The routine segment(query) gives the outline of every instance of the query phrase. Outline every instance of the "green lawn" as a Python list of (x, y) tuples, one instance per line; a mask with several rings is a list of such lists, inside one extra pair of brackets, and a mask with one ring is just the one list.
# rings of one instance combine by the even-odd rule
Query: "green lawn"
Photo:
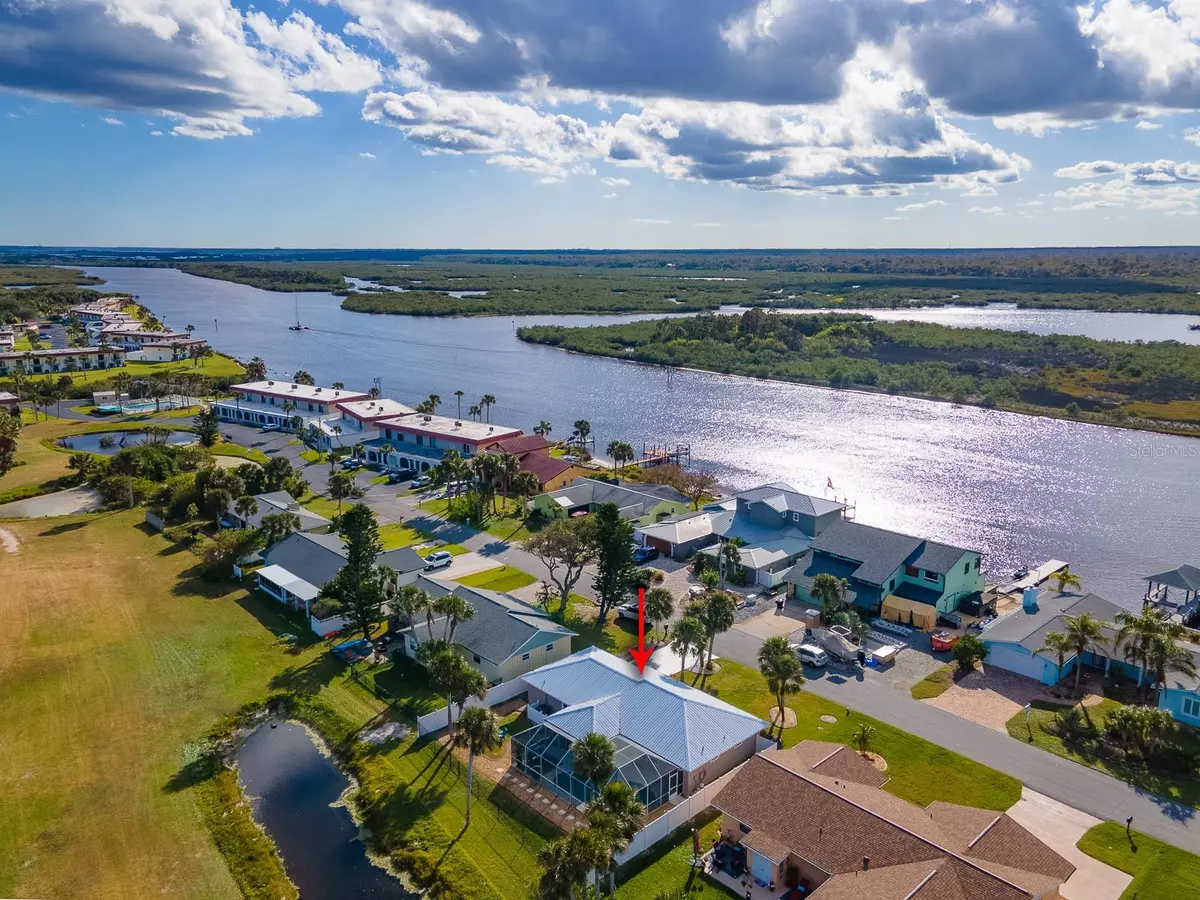
[[(1044, 701), (1033, 701), (1027, 728), (1024, 711), (1015, 715), (1005, 724), (1009, 735), (1023, 742), (1029, 742), (1047, 751), (1106, 773), (1129, 783), (1137, 788), (1195, 807), (1200, 807), (1200, 773), (1170, 772), (1161, 767), (1151, 769), (1134, 761), (1130, 762), (1111, 752), (1090, 735), (1068, 745), (1054, 730), (1059, 714), (1068, 707)], [(1105, 699), (1097, 705), (1084, 710), (1096, 730), (1101, 730), (1109, 715), (1122, 705), (1111, 699)], [(1180, 739), (1193, 757), (1200, 753), (1200, 733), (1186, 726), (1180, 726)]]
[(1185, 898), (1200, 897), (1200, 857), (1169, 845), (1136, 831), (1132, 831), (1132, 840), (1127, 838), (1124, 825), (1113, 822), (1105, 822), (1090, 829), (1076, 845), (1082, 852), (1135, 877), (1122, 895), (1120, 900), (1181, 900)]
[[(690, 827), (683, 827), (619, 870), (616, 900), (650, 900), (662, 891), (684, 890), (688, 897), (703, 897), (712, 900), (738, 896), (690, 866), (693, 845)], [(701, 848), (707, 848), (719, 831), (719, 815), (702, 815), (695, 821), (700, 827)]]
[(578, 634), (572, 641), (572, 650), (576, 651), (591, 646), (597, 646), (613, 654), (624, 657), (627, 650), (637, 646), (636, 625), (619, 621), (611, 612), (608, 623), (601, 629), (596, 620), (596, 606), (585, 598), (572, 594), (572, 600), (566, 620), (564, 624)]
[(219, 354), (214, 355), (194, 366), (192, 359), (164, 362), (127, 361), (124, 366), (100, 370), (89, 370), (72, 373), (59, 372), (33, 375), (29, 376), (30, 381), (57, 380), (64, 375), (70, 375), (75, 384), (84, 385), (108, 379), (124, 371), (135, 379), (148, 377), (155, 374), (171, 372), (186, 372), (211, 378), (238, 378), (245, 374), (245, 369), (233, 358)]
[(917, 700), (930, 699), (941, 695), (953, 684), (954, 667), (948, 664), (939, 668), (911, 687), (910, 692), (912, 697)]
[[(410, 527), (400, 523), (393, 523), (380, 526), (379, 535), (385, 549), (389, 550), (419, 544), (428, 540), (424, 534)], [(333, 503), (334, 510), (336, 513), (336, 503)]]
[[(877, 730), (871, 749), (888, 760), (890, 780), (884, 789), (922, 807), (935, 800), (940, 800), (989, 809), (1005, 810), (1020, 798), (1020, 783), (1015, 779), (958, 754), (879, 721), (857, 713), (847, 716), (845, 707), (804, 691), (788, 699), (787, 705), (797, 713), (797, 725), (782, 732), (785, 746), (791, 746), (807, 738), (848, 744), (860, 724), (867, 723)], [(707, 680), (706, 689), (722, 699), (766, 719), (773, 702), (761, 673), (727, 660), (720, 660), (721, 671)], [(838, 721), (831, 725), (820, 721), (821, 715), (833, 715)]]
[[(489, 509), (486, 513), (482, 525), (476, 521), (470, 521), (470, 527), (486, 532), (507, 541), (516, 542), (530, 536), (523, 513), (515, 502), (499, 497), (498, 501), (499, 515), (492, 514)], [(447, 517), (447, 504), (445, 498), (422, 501), (419, 506), (422, 510), (443, 518)], [(465, 502), (456, 500), (452, 508), (456, 513), (450, 517), (457, 521), (466, 521)]]
[(243, 447), (234, 443), (222, 441), (209, 448), (213, 455), (235, 457), (262, 464), (269, 461), (267, 455), (256, 449)]
[[(286, 642), (279, 636), (297, 631), (275, 602), (234, 585), (211, 585), (194, 579), (195, 556), (141, 526), (141, 511), (54, 520), (5, 522), (20, 542), (20, 552), (0, 557), (6, 600), (6, 638), (0, 649), (0, 832), (0, 896), (117, 898), (182, 893), (191, 898), (235, 898), (240, 892), (213, 838), (230, 848), (242, 845), (235, 822), (211, 835), (204, 822), (229, 785), (194, 779), (184, 762), (195, 757), (188, 748), (220, 718), (274, 690), (312, 698), (346, 734), (387, 713), (390, 707), (352, 679), (318, 641)], [(539, 873), (535, 855), (551, 832), (512, 804), (508, 793), (477, 777), (471, 828), (463, 832), (466, 793), (463, 767), (430, 743), (414, 744), (411, 738), (392, 749), (357, 751), (355, 765), (362, 772), (363, 799), (374, 811), (380, 836), (391, 849), (403, 839), (420, 838), (456, 897), (468, 900), (525, 900)], [(422, 675), (399, 665), (369, 676), (414, 707), (433, 700)], [(403, 702), (391, 708), (393, 715), (405, 715)]]
[(481, 571), (456, 579), (459, 583), (472, 587), (495, 591), (509, 591), (532, 584), (537, 580), (533, 576), (521, 570), (505, 565)]

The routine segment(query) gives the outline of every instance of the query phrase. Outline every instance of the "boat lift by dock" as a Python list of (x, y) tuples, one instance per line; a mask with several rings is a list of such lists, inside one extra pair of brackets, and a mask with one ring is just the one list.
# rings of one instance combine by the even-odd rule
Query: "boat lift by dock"
[(655, 444), (651, 445), (644, 442), (641, 457), (632, 461), (632, 465), (644, 468), (667, 464), (673, 464), (682, 468), (688, 468), (691, 463), (691, 455), (690, 444), (678, 443), (674, 445), (665, 444), (661, 445)]

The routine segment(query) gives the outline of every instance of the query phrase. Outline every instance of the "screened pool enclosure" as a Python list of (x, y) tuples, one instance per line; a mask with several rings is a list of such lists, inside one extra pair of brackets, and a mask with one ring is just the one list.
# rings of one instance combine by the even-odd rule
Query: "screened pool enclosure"
[[(595, 788), (574, 772), (573, 739), (549, 724), (542, 723), (515, 735), (512, 740), (512, 759), (519, 772), (575, 803), (587, 802), (596, 794)], [(635, 789), (648, 810), (653, 810), (682, 790), (682, 772), (670, 764), (618, 735), (610, 738), (615, 750), (615, 771), (609, 780), (625, 782)]]

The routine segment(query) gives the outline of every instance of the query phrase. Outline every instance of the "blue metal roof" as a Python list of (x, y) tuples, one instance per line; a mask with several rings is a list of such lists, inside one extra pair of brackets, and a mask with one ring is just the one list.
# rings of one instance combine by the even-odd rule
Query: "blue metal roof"
[(618, 728), (616, 733), (687, 772), (694, 770), (758, 733), (768, 723), (704, 692), (648, 668), (642, 676), (634, 665), (592, 646), (520, 677), (524, 682), (568, 707), (554, 715), (554, 725), (573, 734), (591, 719), (594, 730)]

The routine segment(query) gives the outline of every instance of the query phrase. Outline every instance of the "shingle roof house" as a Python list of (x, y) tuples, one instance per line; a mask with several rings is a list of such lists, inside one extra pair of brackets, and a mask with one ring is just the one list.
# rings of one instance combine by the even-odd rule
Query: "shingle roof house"
[(953, 611), (963, 599), (982, 590), (981, 554), (975, 551), (842, 519), (826, 529), (812, 541), (810, 549), (783, 578), (798, 598), (811, 600), (811, 591), (816, 575), (826, 573), (847, 581), (849, 602), (866, 609), (877, 610), (889, 595), (935, 607), (938, 612)]
[[(461, 648), (468, 663), (483, 672), (491, 683), (508, 681), (543, 664), (561, 659), (570, 653), (571, 639), (576, 633), (552, 620), (548, 613), (506, 593), (474, 588), (421, 575), (414, 584), (436, 597), (452, 593), (465, 599), (475, 610), (474, 617), (457, 624), (454, 633), (454, 644)], [(405, 653), (415, 658), (418, 644), (431, 638), (442, 639), (446, 632), (445, 618), (435, 618), (432, 630), (424, 619), (403, 629)]]
[[(322, 587), (333, 579), (345, 564), (347, 556), (344, 542), (338, 533), (327, 534), (296, 532), (261, 552), (264, 566), (255, 573), (257, 588), (309, 615), (312, 601), (316, 599)], [(412, 582), (424, 568), (424, 560), (412, 548), (401, 548), (380, 553), (375, 563), (392, 568), (397, 574), (396, 582), (391, 587)], [(332, 625), (326, 630), (339, 630), (341, 625)]]
[(228, 511), (225, 517), (237, 527), (250, 528), (259, 528), (265, 516), (274, 514), (291, 513), (301, 521), (299, 530), (303, 532), (328, 531), (332, 523), (326, 518), (303, 508), (287, 491), (276, 491), (255, 495), (258, 506), (257, 511), (244, 519), (234, 510)]
[(651, 809), (677, 794), (685, 796), (749, 758), (755, 751), (758, 733), (767, 724), (749, 713), (650, 668), (640, 675), (633, 664), (592, 646), (520, 677), (528, 688), (530, 720), (537, 724), (514, 738), (513, 753), (518, 770), (580, 803), (588, 797), (589, 786), (572, 777), (571, 743), (595, 731), (612, 739), (618, 751), (618, 776), (644, 792), (643, 800)]
[(613, 484), (596, 478), (580, 477), (563, 488), (538, 495), (534, 500), (534, 508), (545, 516), (556, 518), (594, 511), (598, 505), (616, 503), (624, 518), (634, 520), (655, 521), (690, 508), (690, 501), (677, 491), (664, 485), (619, 483)]
[(806, 740), (793, 748), (761, 752), (743, 766), (714, 798), (712, 805), (722, 813), (722, 837), (747, 848), (748, 868), (761, 881), (781, 885), (803, 884), (816, 900), (1029, 900), (1053, 894), (1074, 871), (1074, 866), (1003, 813), (934, 801), (924, 810), (882, 790), (879, 772), (841, 745)]

